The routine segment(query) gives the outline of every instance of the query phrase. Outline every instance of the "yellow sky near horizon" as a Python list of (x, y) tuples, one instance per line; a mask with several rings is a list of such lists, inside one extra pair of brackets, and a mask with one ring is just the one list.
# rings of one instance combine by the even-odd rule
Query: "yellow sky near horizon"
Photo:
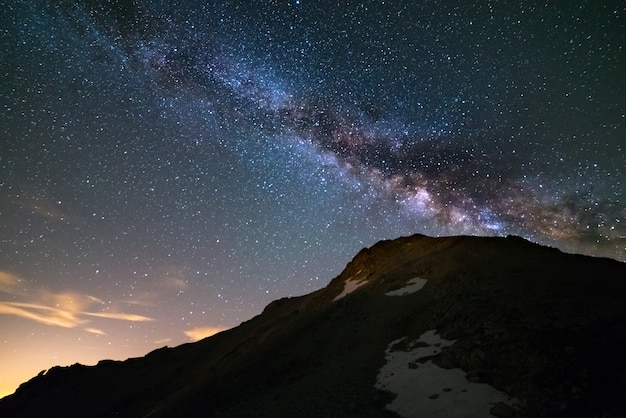
[[(190, 326), (186, 329), (181, 329), (174, 324), (153, 317), (156, 305), (136, 298), (132, 304), (127, 301), (111, 300), (73, 290), (57, 292), (44, 288), (39, 288), (25, 279), (4, 271), (0, 271), (0, 398), (13, 393), (18, 386), (34, 377), (42, 371), (57, 366), (67, 366), (77, 363), (92, 365), (103, 359), (120, 360), (142, 356), (165, 345), (174, 346), (208, 337), (227, 328), (222, 326)], [(168, 278), (162, 287), (167, 291), (177, 291), (184, 287), (179, 281)]]

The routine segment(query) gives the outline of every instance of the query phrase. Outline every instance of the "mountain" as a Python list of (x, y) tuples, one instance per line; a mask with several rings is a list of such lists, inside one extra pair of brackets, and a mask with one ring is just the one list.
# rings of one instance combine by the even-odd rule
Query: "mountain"
[(492, 238), (463, 236), (438, 238), (417, 235), (382, 242), (361, 251), (327, 287), (304, 296), (280, 299), (268, 305), (261, 314), (239, 326), (198, 342), (154, 351), (144, 357), (118, 361), (102, 361), (95, 366), (54, 367), (20, 386), (16, 393), (0, 400), (0, 417), (390, 417), (404, 416), (593, 417), (626, 416), (626, 356), (626, 264), (612, 260), (568, 254), (514, 237)]

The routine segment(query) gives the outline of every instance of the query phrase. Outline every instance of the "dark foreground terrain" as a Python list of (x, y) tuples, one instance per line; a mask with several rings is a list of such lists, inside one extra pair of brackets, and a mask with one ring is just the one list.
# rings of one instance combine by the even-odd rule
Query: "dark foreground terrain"
[[(0, 400), (0, 417), (370, 417), (433, 416), (443, 411), (451, 416), (537, 417), (542, 416), (585, 417), (626, 416), (626, 265), (612, 260), (566, 254), (513, 237), (503, 238), (454, 237), (432, 238), (419, 235), (381, 242), (360, 252), (326, 288), (304, 296), (278, 300), (268, 305), (262, 314), (237, 327), (196, 343), (157, 350), (143, 357), (122, 361), (102, 361), (96, 366), (55, 367), (25, 383), (12, 395)], [(475, 407), (482, 412), (472, 413), (472, 404), (487, 390), (497, 394)], [(406, 363), (406, 368), (391, 369), (392, 356)], [(399, 385), (405, 392), (401, 397), (394, 388)], [(441, 341), (427, 340), (435, 334)]]

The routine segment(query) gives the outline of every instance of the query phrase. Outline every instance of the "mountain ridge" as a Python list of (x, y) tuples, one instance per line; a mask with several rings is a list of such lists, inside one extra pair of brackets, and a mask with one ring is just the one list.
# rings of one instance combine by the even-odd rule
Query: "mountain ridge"
[[(110, 416), (213, 416), (217, 417), (260, 416), (412, 416), (403, 409), (390, 409), (401, 396), (384, 388), (382, 371), (395, 356), (413, 356), (406, 369), (447, 376), (462, 370), (464, 389), (433, 387), (433, 393), (412, 394), (429, 408), (479, 385), (490, 386), (502, 399), (483, 412), (498, 416), (626, 416), (626, 410), (619, 402), (619, 393), (626, 393), (626, 365), (620, 349), (626, 342), (626, 264), (613, 260), (565, 253), (512, 236), (504, 238), (462, 236), (433, 238), (418, 234), (380, 242), (359, 252), (340, 274), (324, 288), (303, 296), (279, 299), (267, 305), (261, 314), (235, 327), (198, 342), (158, 349), (142, 357), (119, 362), (102, 361), (96, 366), (55, 367), (21, 385), (15, 393), (0, 400), (0, 415), (17, 417), (40, 416)], [(430, 347), (435, 352), (421, 357), (416, 350)]]

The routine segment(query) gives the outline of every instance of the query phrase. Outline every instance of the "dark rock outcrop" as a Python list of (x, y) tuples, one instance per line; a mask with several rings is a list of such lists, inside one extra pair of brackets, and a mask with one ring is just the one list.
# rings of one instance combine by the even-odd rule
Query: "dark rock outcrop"
[[(411, 364), (414, 369), (429, 361), (444, 369), (462, 368), (469, 381), (486, 383), (518, 400), (517, 406), (495, 403), (491, 409), (492, 416), (550, 416), (577, 417), (626, 416), (626, 407), (621, 398), (626, 391), (626, 361), (622, 352), (626, 344), (626, 264), (611, 260), (569, 254), (530, 243), (517, 237), (497, 238), (460, 237), (432, 238), (418, 235), (382, 242), (361, 251), (327, 287), (305, 296), (281, 299), (268, 305), (262, 314), (237, 327), (196, 343), (156, 350), (146, 356), (121, 362), (104, 361), (95, 366), (55, 367), (20, 386), (16, 393), (0, 400), (0, 417), (164, 417), (175, 416), (198, 417), (397, 417), (385, 407), (396, 395), (376, 388), (377, 374), (386, 361), (385, 352), (391, 342), (406, 337), (393, 348), (408, 351), (407, 345), (428, 330), (436, 330), (443, 338), (457, 342)], [(401, 296), (387, 296), (417, 277), (427, 280), (421, 290)], [(428, 393), (435, 403), (440, 395)]]

